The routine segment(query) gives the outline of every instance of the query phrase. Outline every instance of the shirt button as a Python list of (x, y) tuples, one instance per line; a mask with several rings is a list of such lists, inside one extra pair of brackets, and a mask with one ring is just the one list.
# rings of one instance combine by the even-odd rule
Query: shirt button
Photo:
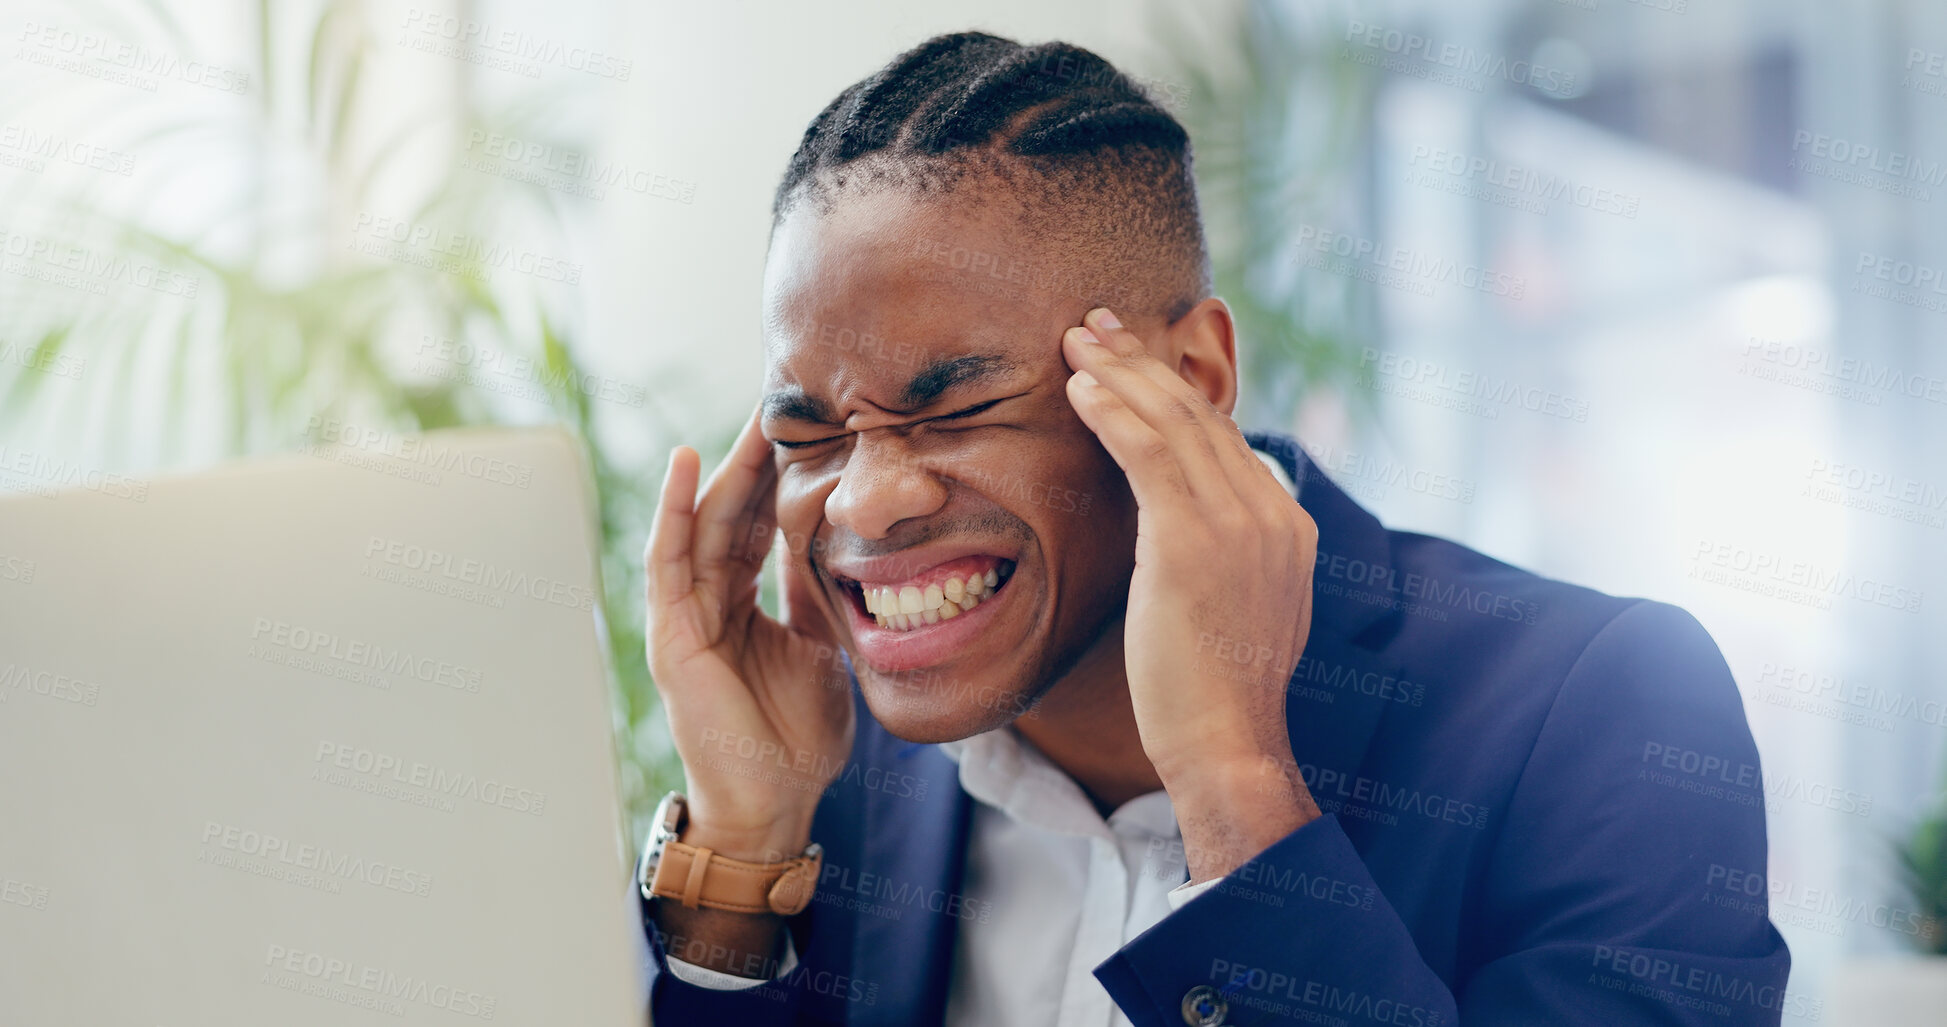
[(1184, 1022), (1192, 1027), (1220, 1027), (1227, 1012), (1227, 1003), (1214, 988), (1207, 986), (1197, 986), (1186, 992), (1182, 998), (1181, 1010)]

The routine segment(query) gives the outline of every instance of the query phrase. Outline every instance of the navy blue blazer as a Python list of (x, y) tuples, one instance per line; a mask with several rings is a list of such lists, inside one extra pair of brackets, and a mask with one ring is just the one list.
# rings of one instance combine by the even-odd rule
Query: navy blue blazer
[[(1440, 538), (1388, 530), (1317, 470), (1291, 437), (1246, 433), (1284, 466), (1319, 529), (1312, 628), (1288, 691), (1287, 724), (1305, 782), (1325, 815), (1282, 839), (1127, 944), (1093, 972), (1136, 1027), (1190, 1023), (1454, 1025), (1778, 1024), (1784, 1012), (1817, 1018), (1819, 1011), (1785, 990), (1790, 954), (1767, 914), (1765, 799), (1758, 758), (1730, 672), (1708, 633), (1682, 609), (1543, 579)], [(959, 920), (980, 914), (980, 898), (961, 894), (971, 802), (944, 752), (889, 736), (860, 700), (854, 757), (820, 802), (812, 832), (826, 854), (816, 899), (788, 924), (801, 962), (785, 978), (738, 993), (691, 986), (668, 973), (663, 942), (644, 909), (651, 1010), (657, 1024), (933, 1026), (942, 1023)]]

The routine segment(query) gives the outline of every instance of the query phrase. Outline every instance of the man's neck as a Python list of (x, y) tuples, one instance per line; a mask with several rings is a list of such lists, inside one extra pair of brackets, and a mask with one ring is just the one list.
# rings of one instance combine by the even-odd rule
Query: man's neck
[(1143, 749), (1131, 701), (1123, 658), (1124, 648), (1122, 626), (1119, 620), (1060, 681), (1048, 690), (1031, 712), (1012, 721), (1016, 731), (1079, 784), (1104, 818), (1128, 800), (1164, 787)]

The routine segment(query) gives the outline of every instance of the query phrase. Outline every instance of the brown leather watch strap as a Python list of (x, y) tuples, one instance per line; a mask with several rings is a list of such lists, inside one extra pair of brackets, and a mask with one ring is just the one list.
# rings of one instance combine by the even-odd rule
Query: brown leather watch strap
[(754, 863), (726, 857), (706, 849), (671, 841), (665, 845), (656, 868), (651, 891), (652, 896), (678, 899), (686, 908), (707, 908), (747, 913), (773, 913), (789, 916), (801, 911), (813, 895), (822, 863), (822, 851), (814, 847), (807, 855), (779, 863)]

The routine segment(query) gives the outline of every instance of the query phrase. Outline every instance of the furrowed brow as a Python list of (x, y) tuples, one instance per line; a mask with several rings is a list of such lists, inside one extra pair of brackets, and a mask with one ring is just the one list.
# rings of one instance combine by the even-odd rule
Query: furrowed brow
[(819, 398), (808, 395), (799, 386), (790, 386), (765, 396), (763, 407), (766, 416), (777, 419), (802, 421), (828, 425), (838, 423), (829, 405)]
[(901, 405), (903, 410), (919, 410), (931, 404), (950, 391), (969, 385), (1006, 377), (1019, 369), (1019, 365), (1008, 357), (991, 354), (974, 354), (935, 361), (913, 377), (902, 394)]
[[(1009, 357), (992, 354), (976, 354), (937, 360), (923, 369), (908, 382), (900, 398), (900, 410), (909, 412), (923, 409), (953, 390), (977, 383), (1003, 378), (1019, 370), (1021, 366)], [(809, 394), (801, 387), (792, 384), (768, 395), (763, 400), (764, 416), (769, 419), (788, 420), (825, 425), (838, 425), (839, 419), (824, 399)]]

